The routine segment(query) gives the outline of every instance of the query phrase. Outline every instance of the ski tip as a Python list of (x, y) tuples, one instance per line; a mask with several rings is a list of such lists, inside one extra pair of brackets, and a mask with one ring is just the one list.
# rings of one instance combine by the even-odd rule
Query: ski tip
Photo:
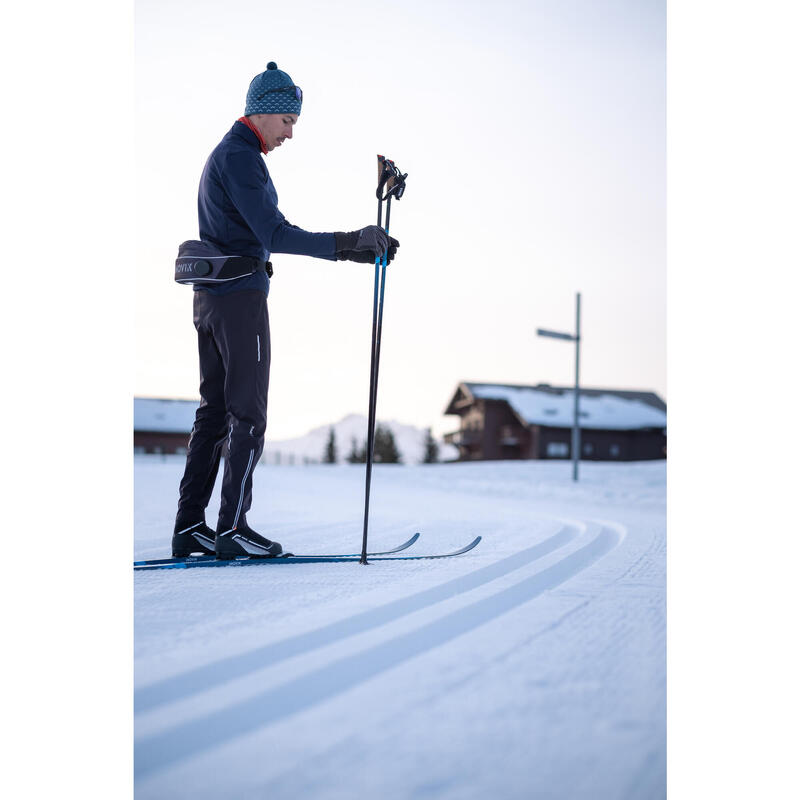
[(471, 542), (460, 551), (460, 553), (464, 553), (476, 547), (481, 541), (482, 537), (479, 535)]

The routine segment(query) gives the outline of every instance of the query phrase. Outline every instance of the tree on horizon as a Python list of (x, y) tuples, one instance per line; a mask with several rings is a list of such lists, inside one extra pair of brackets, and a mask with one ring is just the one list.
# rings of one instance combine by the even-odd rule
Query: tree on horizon
[(374, 446), (374, 463), (402, 463), (401, 456), (396, 444), (393, 434), (390, 428), (380, 424), (376, 424)]
[(423, 463), (438, 463), (439, 459), (439, 449), (438, 445), (433, 437), (431, 428), (426, 428), (425, 453)]
[(332, 464), (337, 463), (337, 451), (334, 426), (331, 426), (329, 430), (329, 436), (323, 457), (323, 463)]
[(366, 463), (366, 447), (365, 445), (359, 448), (356, 438), (352, 436), (351, 441), (351, 450), (347, 457), (347, 462), (352, 464), (359, 463)]

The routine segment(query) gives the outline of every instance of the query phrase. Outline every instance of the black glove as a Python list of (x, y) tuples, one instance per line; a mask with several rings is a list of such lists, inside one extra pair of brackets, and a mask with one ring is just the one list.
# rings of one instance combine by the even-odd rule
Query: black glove
[(349, 260), (364, 263), (373, 263), (377, 257), (382, 257), (388, 250), (387, 263), (391, 262), (395, 255), (400, 242), (387, 234), (383, 229), (376, 225), (372, 225), (359, 230), (347, 233), (341, 232), (335, 232), (336, 250), (337, 260)]

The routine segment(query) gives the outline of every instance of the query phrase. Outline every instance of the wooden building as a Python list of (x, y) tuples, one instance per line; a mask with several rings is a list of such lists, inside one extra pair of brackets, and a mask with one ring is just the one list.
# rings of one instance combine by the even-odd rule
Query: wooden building
[[(461, 382), (444, 413), (460, 417), (460, 429), (445, 436), (445, 441), (459, 447), (459, 460), (536, 459), (571, 459), (571, 442), (574, 408), (574, 388), (562, 388), (541, 384), (534, 386), (504, 385)], [(581, 460), (618, 461), (666, 459), (666, 405), (654, 392), (580, 388), (579, 419), (581, 431)]]
[(185, 454), (199, 401), (146, 398), (134, 398), (134, 453)]

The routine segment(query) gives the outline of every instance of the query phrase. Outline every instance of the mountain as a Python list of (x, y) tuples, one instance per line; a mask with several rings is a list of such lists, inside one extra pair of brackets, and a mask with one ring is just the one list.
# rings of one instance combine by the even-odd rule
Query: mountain
[[(322, 462), (328, 441), (330, 428), (334, 428), (338, 463), (345, 463), (350, 452), (352, 439), (356, 439), (357, 447), (361, 447), (367, 438), (368, 424), (367, 416), (353, 414), (345, 417), (335, 424), (318, 427), (301, 437), (277, 441), (270, 440), (268, 432), (264, 455), (261, 460), (271, 464)], [(378, 420), (378, 424), (390, 428), (404, 464), (414, 464), (423, 462), (425, 451), (426, 430), (392, 420), (387, 422)], [(448, 461), (457, 459), (458, 453), (456, 448), (437, 440), (440, 461)]]

